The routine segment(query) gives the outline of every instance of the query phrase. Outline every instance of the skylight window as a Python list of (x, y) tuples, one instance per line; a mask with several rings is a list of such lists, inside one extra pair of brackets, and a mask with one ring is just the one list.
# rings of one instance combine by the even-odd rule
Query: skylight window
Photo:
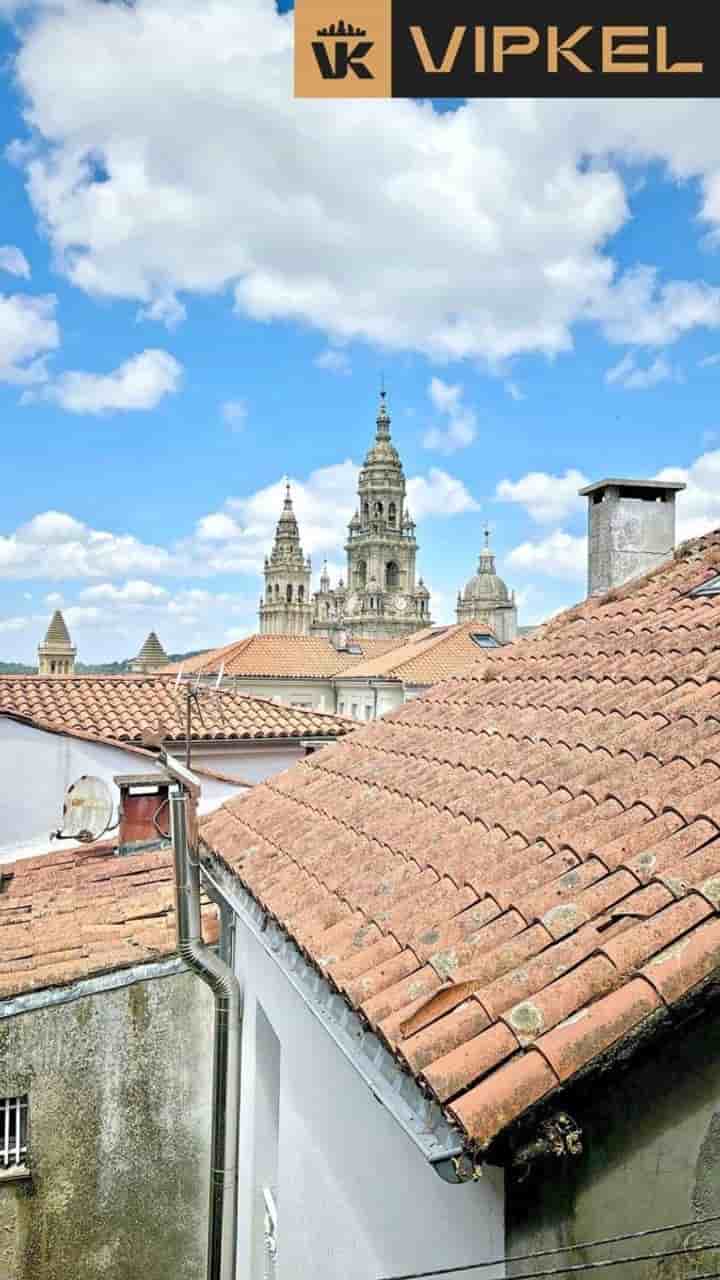
[(484, 648), (490, 648), (499, 647), (499, 643), (495, 636), (490, 633), (484, 632), (475, 632), (470, 634), (471, 641), (479, 647)]
[(691, 597), (695, 598), (710, 597), (720, 595), (720, 575), (715, 575), (707, 581), (701, 584), (695, 588), (689, 593)]

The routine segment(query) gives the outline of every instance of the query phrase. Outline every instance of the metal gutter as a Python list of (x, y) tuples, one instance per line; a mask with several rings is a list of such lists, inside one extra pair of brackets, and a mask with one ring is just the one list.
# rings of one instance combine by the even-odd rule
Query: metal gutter
[(215, 1004), (212, 1097), (211, 1176), (208, 1233), (207, 1278), (211, 1280), (234, 1280), (236, 1273), (237, 1165), (240, 1094), (240, 1070), (242, 1003), (240, 984), (232, 966), (223, 956), (227, 951), (227, 938), (221, 944), (221, 956), (206, 946), (202, 937), (200, 889), (200, 866), (196, 816), (196, 807), (199, 785), (193, 775), (178, 767), (177, 761), (166, 761), (178, 780), (169, 797), (176, 886), (176, 922), (179, 953), (189, 966), (212, 990)]
[(204, 878), (229, 905), (260, 946), (281, 970), (285, 977), (365, 1082), (379, 1102), (384, 1105), (426, 1159), (446, 1178), (448, 1166), (465, 1151), (462, 1136), (447, 1121), (440, 1107), (424, 1095), (412, 1077), (402, 1069), (377, 1036), (368, 1030), (347, 1002), (305, 958), (287, 934), (243, 887), (237, 878), (212, 855), (201, 856)]

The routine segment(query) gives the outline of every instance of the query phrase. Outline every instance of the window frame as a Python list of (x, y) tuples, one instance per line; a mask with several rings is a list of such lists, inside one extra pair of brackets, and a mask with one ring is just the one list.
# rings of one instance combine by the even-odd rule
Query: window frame
[[(29, 1148), (29, 1095), (25, 1093), (0, 1097), (0, 1183), (30, 1177), (30, 1170), (28, 1162)], [(15, 1118), (14, 1133), (11, 1119), (13, 1113)]]

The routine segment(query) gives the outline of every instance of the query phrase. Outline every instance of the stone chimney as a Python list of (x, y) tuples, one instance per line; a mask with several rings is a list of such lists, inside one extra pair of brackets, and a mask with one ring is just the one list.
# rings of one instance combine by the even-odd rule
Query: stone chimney
[(652, 570), (671, 558), (675, 548), (676, 514), (676, 495), (687, 487), (679, 482), (624, 479), (606, 479), (581, 490), (581, 496), (588, 497), (588, 596), (602, 594)]

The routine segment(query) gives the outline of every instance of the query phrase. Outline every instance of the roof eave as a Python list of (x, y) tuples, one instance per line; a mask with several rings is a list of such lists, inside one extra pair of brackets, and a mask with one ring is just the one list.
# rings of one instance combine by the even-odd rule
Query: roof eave
[(279, 968), (313, 1015), (319, 1021), (377, 1098), (388, 1110), (425, 1158), (446, 1181), (462, 1181), (454, 1172), (454, 1162), (464, 1155), (467, 1144), (457, 1128), (450, 1124), (439, 1105), (426, 1097), (410, 1074), (404, 1070), (378, 1037), (367, 1028), (348, 1002), (306, 957), (287, 932), (244, 886), (238, 876), (202, 841), (205, 852), (201, 857), (204, 873), (217, 894), (221, 896), (266, 953)]

